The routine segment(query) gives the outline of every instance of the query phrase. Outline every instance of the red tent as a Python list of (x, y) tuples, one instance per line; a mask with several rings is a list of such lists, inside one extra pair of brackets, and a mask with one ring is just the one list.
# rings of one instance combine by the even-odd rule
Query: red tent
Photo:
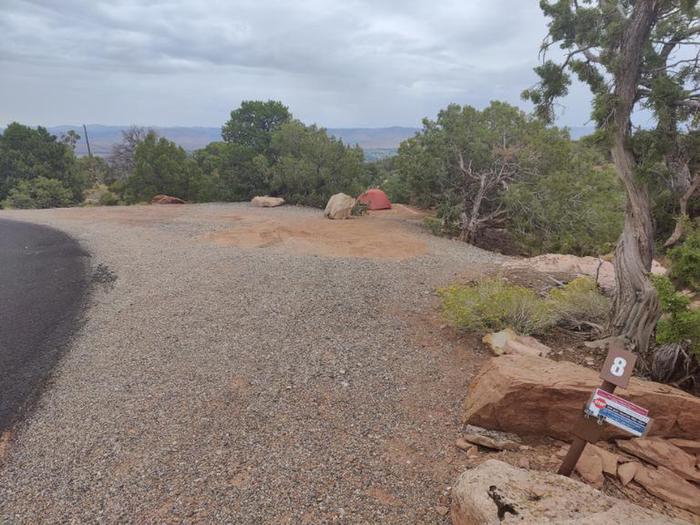
[(367, 205), (369, 210), (376, 210), (391, 209), (392, 206), (386, 194), (381, 189), (369, 189), (358, 197), (358, 201)]

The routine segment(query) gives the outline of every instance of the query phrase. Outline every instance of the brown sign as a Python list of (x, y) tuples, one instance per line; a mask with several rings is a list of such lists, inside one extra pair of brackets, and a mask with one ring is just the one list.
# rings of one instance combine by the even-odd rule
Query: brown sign
[(608, 352), (607, 357), (600, 374), (600, 378), (613, 384), (621, 388), (626, 388), (633, 373), (637, 358), (637, 354), (628, 351), (624, 349), (622, 344), (611, 344)]

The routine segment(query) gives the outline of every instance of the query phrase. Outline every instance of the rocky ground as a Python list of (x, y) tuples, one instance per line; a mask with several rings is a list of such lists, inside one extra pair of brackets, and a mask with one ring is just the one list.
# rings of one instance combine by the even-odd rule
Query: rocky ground
[(51, 225), (74, 236), (92, 255), (93, 291), (80, 328), (33, 414), (0, 442), (0, 523), (80, 522), (391, 523), (448, 523), (448, 488), (469, 461), (453, 444), (460, 431), (460, 409), (469, 379), (487, 354), (458, 340), (439, 336), (440, 322), (424, 312), (434, 312), (436, 286), (492, 268), (500, 257), (469, 246), (423, 233), (409, 211), (336, 222), (324, 221), (320, 211), (289, 207), (257, 210), (244, 203), (0, 212), (0, 216)]

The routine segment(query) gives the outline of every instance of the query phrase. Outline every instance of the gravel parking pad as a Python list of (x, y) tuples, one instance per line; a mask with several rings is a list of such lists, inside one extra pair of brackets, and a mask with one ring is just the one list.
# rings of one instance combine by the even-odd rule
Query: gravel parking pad
[(93, 271), (110, 279), (96, 279), (81, 331), (65, 355), (33, 414), (15, 430), (11, 446), (0, 462), (0, 523), (86, 522), (368, 523), (449, 523), (436, 508), (461, 468), (452, 444), (459, 429), (459, 410), (470, 371), (470, 351), (436, 334), (424, 333), (413, 321), (435, 308), (434, 290), (459, 275), (494, 266), (501, 257), (454, 241), (432, 237), (401, 218), (361, 217), (389, 233), (375, 242), (393, 243), (395, 229), (426, 246), (420, 255), (395, 259), (307, 254), (278, 242), (272, 245), (239, 246), (210, 241), (212, 233), (234, 231), (240, 217), (253, 221), (273, 214), (282, 222), (317, 219), (321, 212), (303, 208), (255, 209), (246, 204), (209, 204), (201, 205), (18, 211), (0, 211), (0, 216), (50, 225), (75, 237), (92, 256)]

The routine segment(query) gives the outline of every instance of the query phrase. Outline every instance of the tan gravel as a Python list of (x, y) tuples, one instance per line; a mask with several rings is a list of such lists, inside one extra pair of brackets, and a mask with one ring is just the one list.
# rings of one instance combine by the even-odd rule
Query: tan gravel
[[(479, 353), (441, 335), (435, 312), (434, 289), (459, 275), (492, 267), (500, 257), (457, 242), (431, 237), (401, 214), (373, 215), (338, 225), (365, 247), (333, 241), (333, 223), (318, 222), (321, 211), (299, 208), (255, 209), (244, 203), (0, 212), (0, 216), (52, 225), (76, 237), (92, 255), (92, 266), (102, 277), (112, 271), (117, 281), (96, 283), (80, 329), (33, 414), (17, 428), (0, 464), (0, 523), (402, 523), (450, 523), (442, 513), (450, 487), (466, 461), (453, 444), (459, 433), (459, 410), (470, 375), (481, 358)], [(221, 242), (221, 236), (236, 240), (253, 223), (275, 233), (275, 224), (287, 227), (274, 243)], [(361, 230), (372, 230), (372, 241), (401, 254), (388, 258), (372, 250)], [(298, 225), (310, 234), (300, 242), (293, 237)], [(320, 239), (314, 237), (314, 223), (324, 229)]]

